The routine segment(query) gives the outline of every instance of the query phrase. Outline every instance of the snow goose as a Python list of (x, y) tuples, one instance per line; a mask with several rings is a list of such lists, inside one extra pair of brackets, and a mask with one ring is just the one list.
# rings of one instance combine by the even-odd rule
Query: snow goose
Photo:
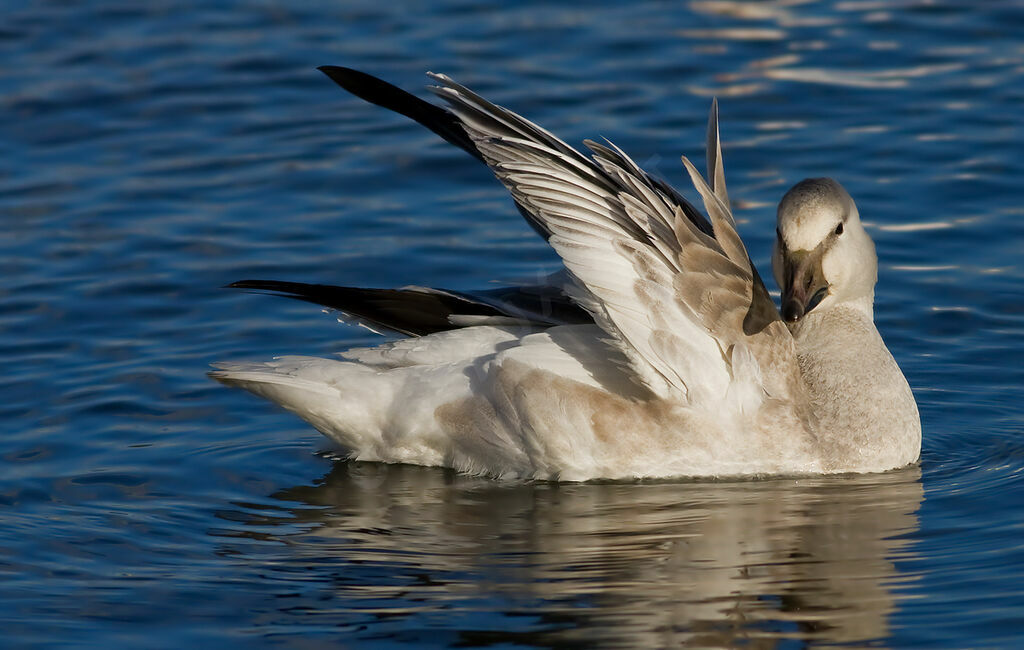
[(712, 104), (707, 143), (707, 181), (684, 156), (682, 161), (705, 208), (707, 218), (673, 188), (644, 172), (615, 145), (586, 141), (589, 157), (513, 112), (493, 104), (444, 75), (432, 74), (433, 90), (451, 109), (431, 104), (367, 74), (341, 67), (322, 67), (331, 79), (354, 94), (414, 119), (487, 164), (512, 195), (521, 213), (563, 259), (565, 270), (544, 286), (469, 294), (427, 288), (371, 289), (250, 280), (232, 286), (273, 292), (333, 307), (356, 321), (406, 334), (408, 338), (343, 353), (340, 360), (292, 356), (259, 363), (220, 363), (211, 375), (225, 384), (241, 387), (296, 413), (359, 460), (441, 466), (499, 477), (559, 480), (877, 472), (909, 465), (920, 456), (921, 427), (914, 395), (872, 321), (877, 258), (853, 200), (838, 182), (825, 178), (802, 180), (779, 202), (772, 270), (783, 294), (781, 314), (772, 301), (737, 232), (725, 184), (716, 103)]

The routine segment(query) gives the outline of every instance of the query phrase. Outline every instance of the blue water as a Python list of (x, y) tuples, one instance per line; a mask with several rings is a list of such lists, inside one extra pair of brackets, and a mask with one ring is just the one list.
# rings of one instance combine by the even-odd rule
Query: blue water
[[(0, 29), (0, 359), (0, 647), (364, 647), (797, 647), (835, 643), (892, 647), (1012, 647), (1024, 644), (1024, 288), (1024, 206), (1024, 7), (1018, 2), (691, 2), (688, 7), (607, 2), (581, 11), (515, 2), (504, 8), (457, 2), (402, 8), (362, 0), (342, 3), (6, 2)], [(875, 309), (880, 329), (916, 392), (925, 430), (921, 467), (879, 476), (728, 483), (509, 484), (433, 469), (344, 462), (317, 433), (287, 412), (206, 379), (207, 363), (292, 353), (326, 355), (379, 339), (307, 304), (220, 290), (228, 282), (249, 277), (384, 287), (419, 284), (472, 290), (496, 280), (530, 280), (557, 267), (557, 259), (523, 222), (485, 168), (416, 125), (344, 94), (313, 68), (324, 63), (360, 67), (413, 90), (424, 86), (424, 70), (442, 71), (573, 141), (606, 135), (646, 167), (686, 189), (678, 154), (703, 159), (704, 122), (711, 95), (720, 97), (727, 172), (743, 236), (766, 277), (776, 201), (788, 186), (804, 177), (834, 175), (853, 193), (882, 260)]]

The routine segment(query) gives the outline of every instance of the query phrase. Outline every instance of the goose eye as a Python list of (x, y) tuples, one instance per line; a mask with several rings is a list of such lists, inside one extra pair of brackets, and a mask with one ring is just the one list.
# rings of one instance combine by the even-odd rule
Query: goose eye
[(834, 232), (837, 236), (842, 234), (844, 230), (844, 227), (842, 222), (840, 222), (837, 226)]

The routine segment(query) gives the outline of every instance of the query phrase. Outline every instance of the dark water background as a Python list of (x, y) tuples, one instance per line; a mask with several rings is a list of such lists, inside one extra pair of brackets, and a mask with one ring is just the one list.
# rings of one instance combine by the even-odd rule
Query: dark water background
[[(1018, 2), (877, 1), (747, 3), (710, 0), (687, 5), (606, 3), (583, 10), (514, 2), (503, 8), (458, 1), (397, 7), (387, 3), (5, 2), (0, 31), (0, 423), (0, 646), (25, 648), (425, 646), (568, 647), (799, 647), (833, 642), (892, 647), (1013, 647), (1024, 644), (1023, 250), (1024, 246), (1024, 6)], [(292, 353), (326, 355), (378, 339), (301, 303), (224, 291), (219, 286), (248, 277), (377, 286), (417, 284), (469, 289), (497, 280), (532, 279), (558, 266), (482, 166), (410, 122), (349, 97), (313, 69), (318, 64), (350, 64), (417, 90), (427, 69), (444, 72), (570, 140), (606, 135), (650, 169), (686, 188), (678, 154), (702, 160), (704, 122), (711, 95), (720, 97), (727, 173), (748, 248), (766, 273), (776, 201), (790, 184), (808, 176), (833, 175), (850, 189), (876, 241), (881, 262), (876, 311), (880, 328), (915, 390), (926, 430), (921, 467), (880, 476), (729, 483), (513, 484), (460, 476), (438, 469), (349, 463), (333, 459), (326, 441), (294, 417), (204, 377), (208, 362)]]

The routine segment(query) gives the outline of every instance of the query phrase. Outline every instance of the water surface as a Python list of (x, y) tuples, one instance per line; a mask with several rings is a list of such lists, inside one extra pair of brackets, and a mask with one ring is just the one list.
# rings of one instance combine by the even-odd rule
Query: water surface
[[(1024, 462), (1022, 243), (1024, 8), (1017, 2), (732, 2), (709, 0), (671, 10), (659, 3), (599, 4), (584, 11), (524, 3), (500, 9), (453, 1), (404, 10), (381, 3), (8, 3), (0, 35), (0, 189), (0, 348), (7, 363), (0, 384), (0, 611), (1, 645), (26, 648), (235, 646), (788, 647), (836, 643), (890, 647), (1013, 647), (1024, 642)], [(747, 245), (766, 278), (776, 202), (788, 186), (805, 177), (833, 175), (851, 191), (877, 245), (881, 263), (875, 310), (878, 325), (916, 392), (925, 430), (921, 467), (877, 476), (726, 482), (551, 484), (502, 483), (434, 469), (347, 463), (304, 423), (247, 394), (227, 390), (204, 377), (209, 362), (293, 354), (325, 355), (380, 340), (308, 305), (221, 290), (227, 282), (249, 277), (387, 287), (416, 284), (468, 289), (537, 278), (559, 263), (523, 222), (487, 170), (413, 123), (347, 96), (313, 69), (320, 64), (351, 65), (415, 90), (427, 69), (444, 72), (573, 141), (605, 135), (647, 168), (686, 189), (678, 154), (701, 160), (709, 98), (719, 96), (730, 190)]]

